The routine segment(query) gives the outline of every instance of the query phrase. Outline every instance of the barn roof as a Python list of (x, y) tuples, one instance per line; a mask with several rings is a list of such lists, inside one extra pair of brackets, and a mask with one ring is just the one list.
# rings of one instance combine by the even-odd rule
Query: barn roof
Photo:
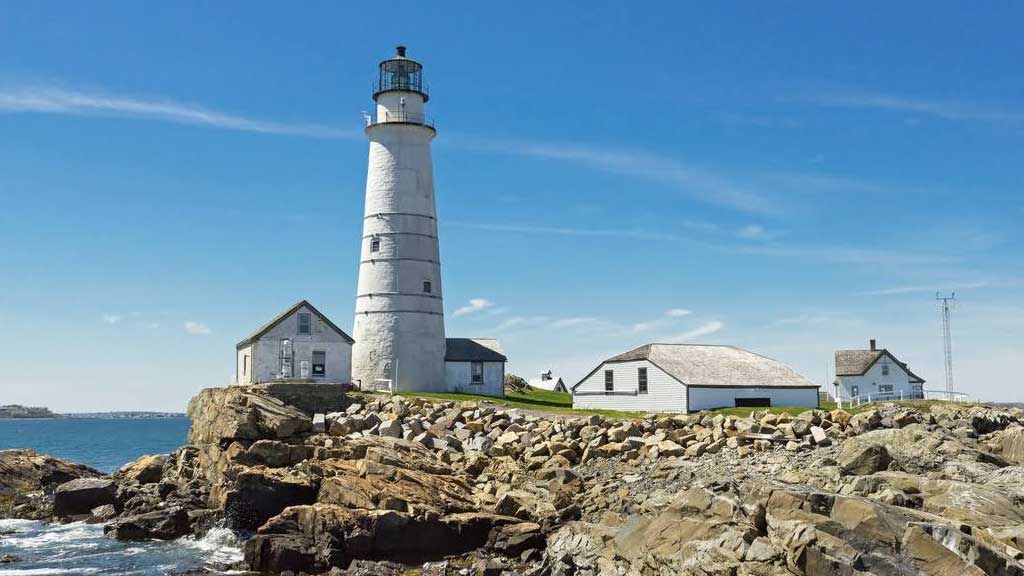
[(671, 344), (651, 343), (613, 357), (602, 363), (647, 360), (683, 384), (691, 386), (735, 387), (820, 387), (781, 362), (732, 346), (723, 345)]
[(480, 362), (507, 362), (506, 358), (498, 340), (486, 338), (447, 338), (445, 361)]
[(259, 328), (254, 332), (237, 344), (235, 348), (241, 348), (248, 345), (261, 337), (303, 307), (307, 308), (315, 315), (322, 320), (325, 324), (344, 338), (349, 344), (354, 343), (354, 340), (346, 333), (306, 300), (301, 300)]
[(924, 384), (924, 380), (909, 370), (906, 364), (900, 361), (890, 352), (886, 349), (871, 350), (866, 348), (861, 350), (836, 350), (835, 355), (835, 373), (836, 377), (845, 376), (860, 376), (865, 374), (881, 357), (886, 356), (903, 369), (909, 376), (911, 382)]

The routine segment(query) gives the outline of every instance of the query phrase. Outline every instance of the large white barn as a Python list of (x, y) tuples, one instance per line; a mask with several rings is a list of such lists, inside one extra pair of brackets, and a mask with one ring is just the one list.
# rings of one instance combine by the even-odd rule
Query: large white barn
[(915, 399), (924, 397), (923, 388), (924, 380), (909, 370), (908, 366), (886, 349), (877, 349), (876, 339), (870, 339), (868, 349), (850, 350), (839, 350), (835, 352), (835, 384), (839, 397), (845, 400), (869, 396), (873, 399)]
[(783, 363), (733, 346), (653, 343), (645, 345), (604, 361), (572, 388), (573, 408), (658, 412), (689, 412), (726, 407), (751, 407), (788, 406), (814, 408), (818, 406), (818, 394), (820, 386), (808, 380)]

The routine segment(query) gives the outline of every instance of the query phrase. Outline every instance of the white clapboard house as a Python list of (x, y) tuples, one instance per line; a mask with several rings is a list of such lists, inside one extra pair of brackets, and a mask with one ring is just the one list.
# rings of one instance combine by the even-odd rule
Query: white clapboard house
[(279, 315), (236, 345), (236, 384), (252, 384), (292, 379), (299, 379), (330, 383), (351, 383), (352, 347), (353, 339), (308, 302), (302, 300)]
[(820, 386), (808, 380), (783, 363), (733, 346), (686, 344), (654, 344), (645, 345), (602, 362), (572, 388), (573, 408), (660, 412), (689, 412), (726, 407), (755, 407), (788, 406), (814, 408), (818, 406), (818, 394)]
[(862, 399), (879, 400), (919, 399), (924, 397), (923, 388), (925, 381), (910, 370), (907, 365), (899, 360), (887, 349), (878, 349), (876, 339), (870, 339), (868, 349), (842, 350), (835, 351), (835, 383), (838, 394), (844, 400)]

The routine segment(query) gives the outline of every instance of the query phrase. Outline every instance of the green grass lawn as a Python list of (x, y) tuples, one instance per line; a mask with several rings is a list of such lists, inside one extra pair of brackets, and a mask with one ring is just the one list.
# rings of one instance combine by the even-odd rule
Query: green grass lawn
[[(621, 419), (640, 418), (648, 414), (642, 411), (638, 412), (606, 410), (585, 410), (572, 408), (572, 396), (568, 393), (532, 389), (524, 393), (508, 393), (504, 399), (480, 395), (457, 393), (400, 393), (406, 397), (419, 397), (460, 402), (467, 401), (486, 402), (503, 407), (571, 415), (585, 415), (598, 414), (608, 418)], [(766, 408), (722, 408), (708, 411), (707, 413), (749, 417), (752, 412), (765, 410), (775, 414), (787, 413), (794, 416), (810, 409), (805, 407), (795, 407), (777, 406)], [(948, 403), (940, 400), (914, 400), (893, 402), (900, 405), (915, 407), (925, 411), (929, 410), (932, 405)], [(875, 408), (881, 404), (867, 404), (855, 408), (843, 407), (848, 413), (857, 414)], [(836, 408), (836, 403), (822, 402), (819, 409), (830, 411)], [(373, 393), (357, 393), (351, 393), (355, 397), (371, 397)], [(960, 402), (958, 405), (969, 406)]]
[(557, 413), (572, 415), (584, 415), (597, 414), (610, 418), (639, 418), (644, 416), (646, 412), (638, 412), (603, 410), (581, 410), (572, 408), (572, 396), (568, 393), (532, 389), (524, 393), (508, 393), (504, 399), (486, 396), (460, 393), (399, 393), (407, 397), (420, 397), (461, 402), (466, 401), (488, 402), (495, 405), (528, 410)]

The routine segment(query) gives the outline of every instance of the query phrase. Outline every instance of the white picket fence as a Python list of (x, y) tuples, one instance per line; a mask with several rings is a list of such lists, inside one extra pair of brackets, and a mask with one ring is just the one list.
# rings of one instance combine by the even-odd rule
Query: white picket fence
[(950, 392), (943, 390), (923, 390), (910, 394), (905, 394), (901, 391), (899, 392), (866, 394), (851, 398), (837, 398), (837, 404), (838, 408), (853, 408), (872, 403), (900, 401), (907, 400), (940, 400), (954, 402), (969, 402), (970, 398), (966, 393), (958, 392)]

